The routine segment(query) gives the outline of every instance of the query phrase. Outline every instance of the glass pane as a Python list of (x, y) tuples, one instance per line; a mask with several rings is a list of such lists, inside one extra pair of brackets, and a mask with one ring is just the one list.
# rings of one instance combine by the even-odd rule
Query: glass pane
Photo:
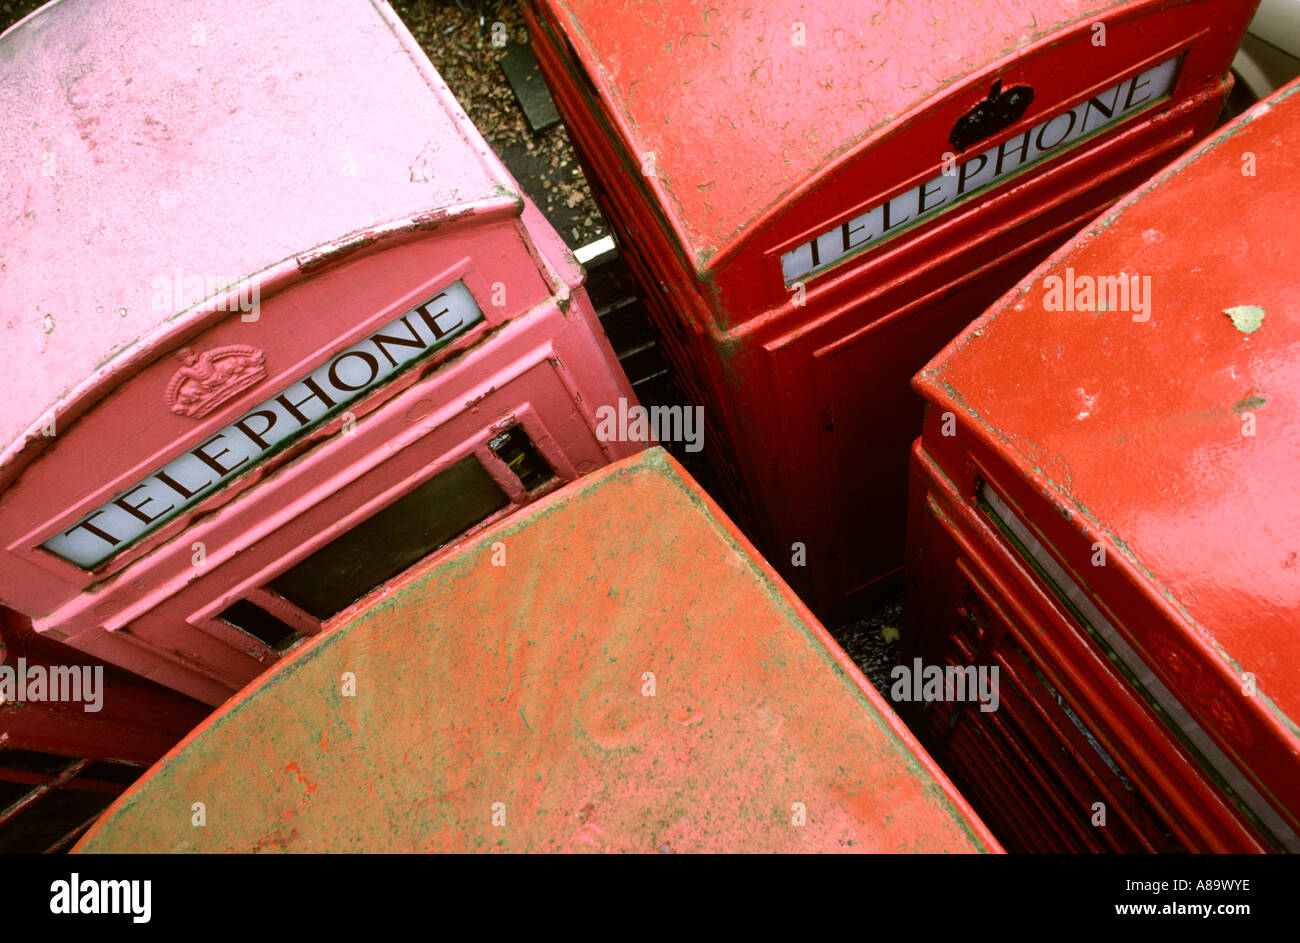
[(72, 831), (103, 810), (116, 799), (116, 795), (63, 789), (48, 793), (0, 830), (0, 854), (30, 854), (44, 852)]
[(122, 785), (128, 785), (140, 777), (145, 770), (141, 768), (113, 762), (96, 762), (87, 767), (79, 776), (71, 781), (71, 788), (77, 788), (77, 779), (94, 780)]
[(218, 618), (239, 629), (261, 640), (271, 647), (282, 651), (302, 637), (295, 629), (256, 605), (246, 600), (239, 600), (221, 613)]
[(38, 773), (56, 776), (78, 760), (69, 757), (19, 749), (6, 749), (0, 752), (0, 767), (13, 770)]
[(23, 798), (30, 792), (37, 787), (31, 784), (16, 783), (0, 780), (0, 813), (2, 813), (19, 800)]
[(300, 608), (323, 621), (508, 504), (508, 498), (473, 456), (469, 456), (373, 515), (269, 583), (270, 587)]
[(490, 447), (510, 468), (519, 479), (526, 491), (532, 491), (555, 476), (553, 471), (521, 427), (515, 426), (491, 440)]

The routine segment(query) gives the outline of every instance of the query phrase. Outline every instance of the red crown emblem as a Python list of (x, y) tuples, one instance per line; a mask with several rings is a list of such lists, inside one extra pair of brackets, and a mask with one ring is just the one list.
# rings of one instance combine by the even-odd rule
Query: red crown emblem
[(167, 405), (174, 412), (197, 419), (203, 418), (222, 404), (261, 381), (266, 375), (264, 353), (249, 346), (229, 346), (209, 350), (197, 355), (189, 349), (182, 349), (178, 355), (183, 364), (172, 377), (166, 392)]

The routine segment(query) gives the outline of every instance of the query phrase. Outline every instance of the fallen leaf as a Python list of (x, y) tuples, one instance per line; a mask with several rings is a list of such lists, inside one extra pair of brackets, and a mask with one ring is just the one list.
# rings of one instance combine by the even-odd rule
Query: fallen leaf
[(1264, 308), (1253, 305), (1245, 305), (1223, 309), (1223, 313), (1227, 314), (1231, 319), (1235, 328), (1244, 333), (1251, 334), (1259, 329), (1265, 316)]

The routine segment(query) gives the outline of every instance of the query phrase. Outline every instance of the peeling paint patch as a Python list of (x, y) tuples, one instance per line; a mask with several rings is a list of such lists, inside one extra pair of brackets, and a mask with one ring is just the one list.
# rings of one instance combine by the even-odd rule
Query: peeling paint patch
[(1253, 305), (1245, 305), (1223, 309), (1223, 313), (1230, 317), (1235, 328), (1243, 333), (1252, 334), (1259, 329), (1265, 316), (1264, 308)]

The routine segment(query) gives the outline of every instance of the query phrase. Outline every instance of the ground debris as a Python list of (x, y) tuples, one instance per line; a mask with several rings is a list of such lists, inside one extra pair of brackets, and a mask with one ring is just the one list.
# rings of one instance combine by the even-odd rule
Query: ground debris
[(572, 248), (605, 236), (607, 229), (576, 160), (566, 129), (561, 124), (534, 135), (500, 66), (507, 48), (493, 43), (495, 35), (508, 45), (530, 41), (518, 5), (510, 0), (462, 0), (461, 4), (436, 0), (393, 0), (392, 7), (415, 37), (466, 112), (524, 189)]

